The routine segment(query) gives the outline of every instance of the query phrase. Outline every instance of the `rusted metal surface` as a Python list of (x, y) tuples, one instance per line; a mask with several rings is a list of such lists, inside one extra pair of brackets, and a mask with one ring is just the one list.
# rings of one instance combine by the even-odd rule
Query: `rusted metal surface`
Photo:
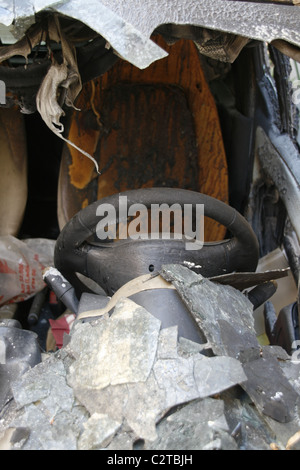
[[(170, 52), (168, 57), (151, 65), (148, 69), (142, 71), (123, 61), (116, 64), (108, 73), (85, 87), (77, 103), (80, 112), (75, 112), (70, 126), (69, 139), (79, 147), (94, 155), (97, 160), (102, 174), (98, 176), (95, 171), (94, 164), (83, 156), (75, 149), (68, 146), (64, 150), (60, 179), (60, 222), (61, 226), (83, 207), (97, 199), (125, 190), (157, 186), (191, 189), (208, 194), (227, 203), (228, 195), (227, 164), (216, 106), (202, 71), (197, 50), (192, 41), (181, 40), (172, 46), (167, 46), (158, 36), (155, 40)], [(206, 228), (206, 238), (211, 240), (223, 238), (224, 228), (207, 219)]]

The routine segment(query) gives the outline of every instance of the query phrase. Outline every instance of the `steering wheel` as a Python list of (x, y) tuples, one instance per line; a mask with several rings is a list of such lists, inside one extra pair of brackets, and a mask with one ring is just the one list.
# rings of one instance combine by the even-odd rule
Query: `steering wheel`
[[(118, 193), (93, 203), (76, 214), (63, 228), (56, 242), (54, 258), (55, 266), (61, 273), (74, 287), (78, 297), (84, 292), (92, 292), (76, 274), (82, 275), (96, 282), (108, 295), (112, 295), (122, 286), (131, 280), (143, 274), (159, 272), (162, 265), (169, 264), (185, 264), (204, 276), (209, 277), (236, 271), (245, 272), (255, 272), (259, 256), (258, 241), (250, 225), (243, 216), (230, 206), (216, 199), (204, 194), (183, 189), (161, 188), (148, 188)], [(204, 215), (213, 219), (226, 227), (233, 237), (221, 241), (205, 243), (201, 249), (187, 249), (185, 238), (155, 239), (148, 237), (144, 239), (134, 239), (130, 238), (118, 240), (97, 241), (96, 232), (99, 221), (104, 220), (104, 208), (113, 207), (119, 222), (119, 206), (120, 196), (127, 196), (127, 207), (137, 204), (141, 204), (149, 209), (155, 204), (167, 204), (169, 208), (174, 204), (179, 204), (183, 210), (189, 204), (196, 210), (196, 204), (204, 204)], [(102, 212), (102, 217), (97, 215)]]

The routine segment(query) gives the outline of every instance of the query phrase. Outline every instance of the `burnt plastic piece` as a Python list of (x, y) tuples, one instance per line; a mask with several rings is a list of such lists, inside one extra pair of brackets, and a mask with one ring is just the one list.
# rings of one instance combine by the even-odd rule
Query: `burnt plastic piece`
[(272, 282), (266, 282), (262, 284), (255, 287), (247, 294), (248, 298), (253, 305), (253, 309), (255, 310), (265, 303), (268, 300), (274, 295), (277, 289), (277, 285), (276, 283), (271, 281)]
[(265, 272), (246, 273), (236, 272), (228, 274), (218, 276), (210, 277), (209, 280), (225, 285), (230, 285), (235, 288), (241, 291), (268, 282), (274, 281), (281, 278), (288, 276), (290, 268), (286, 268), (282, 269), (269, 270)]
[(42, 291), (38, 292), (34, 298), (33, 302), (28, 315), (28, 324), (31, 326), (37, 324), (41, 310), (44, 304), (48, 292), (48, 288), (47, 287), (42, 290)]
[[(55, 249), (55, 266), (62, 274), (75, 288), (78, 295), (89, 290), (80, 281), (75, 273), (80, 273), (87, 277), (92, 279), (104, 289), (108, 295), (113, 295), (120, 287), (138, 276), (152, 272), (160, 271), (162, 264), (181, 264), (187, 262), (202, 266), (198, 270), (203, 276), (208, 277), (236, 271), (247, 271), (254, 272), (258, 262), (259, 251), (257, 239), (251, 227), (242, 215), (226, 204), (209, 196), (199, 193), (182, 189), (160, 188), (139, 189), (116, 194), (95, 202), (75, 215), (66, 225), (58, 238)], [(96, 216), (97, 208), (102, 204), (110, 204), (115, 208), (118, 218), (119, 200), (119, 195), (126, 196), (128, 207), (139, 202), (150, 209), (151, 204), (180, 204), (182, 208), (186, 204), (192, 205), (194, 209), (197, 204), (204, 204), (204, 215), (213, 219), (224, 225), (234, 237), (220, 242), (205, 244), (201, 250), (186, 250), (185, 245), (186, 240), (129, 240), (131, 239), (96, 244), (94, 238), (97, 224), (102, 218)]]
[(56, 295), (57, 299), (61, 301), (66, 307), (74, 313), (77, 314), (78, 310), (79, 301), (76, 295), (75, 290), (71, 284), (67, 281), (57, 269), (49, 268), (44, 271), (43, 276), (44, 280), (46, 283)]
[(271, 302), (266, 302), (264, 309), (265, 325), (267, 335), (271, 345), (276, 345), (280, 346), (287, 351), (290, 355), (297, 350), (299, 338), (298, 306), (296, 302), (287, 306), (282, 309), (277, 318), (275, 310)]

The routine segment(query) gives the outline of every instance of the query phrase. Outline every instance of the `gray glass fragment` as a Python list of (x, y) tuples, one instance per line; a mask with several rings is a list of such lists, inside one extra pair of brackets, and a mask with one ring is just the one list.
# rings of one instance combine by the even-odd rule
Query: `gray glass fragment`
[(237, 445), (234, 439), (230, 436), (229, 429), (224, 412), (224, 404), (222, 400), (207, 398), (203, 400), (196, 400), (192, 402), (171, 414), (160, 422), (157, 428), (158, 438), (153, 442), (146, 442), (145, 449), (154, 450), (204, 450), (209, 447), (213, 449), (222, 450), (237, 450)]
[[(285, 449), (292, 437), (296, 435), (299, 431), (299, 423), (300, 409), (299, 402), (297, 399), (292, 420), (286, 423), (279, 422), (269, 418), (270, 417), (266, 417), (266, 421), (269, 427), (277, 437), (278, 443)], [(299, 359), (295, 359), (290, 357), (287, 358), (285, 354), (281, 355), (279, 350), (276, 356), (280, 355), (280, 359), (279, 363), (284, 376), (288, 379), (289, 383), (297, 394), (297, 397), (300, 393), (300, 364)]]
[(170, 359), (177, 358), (178, 354), (177, 353), (178, 331), (178, 328), (176, 326), (174, 327), (168, 328), (161, 330), (159, 338), (157, 353), (158, 359)]
[(12, 448), (21, 448), (25, 450), (75, 450), (77, 446), (77, 441), (83, 429), (83, 424), (88, 418), (88, 412), (76, 401), (72, 389), (67, 385), (65, 368), (59, 354), (48, 358), (42, 363), (30, 370), (13, 386), (14, 398), (19, 410), (13, 417), (9, 425), (17, 430), (24, 429), (28, 431), (23, 442), (12, 443)]
[[(79, 332), (75, 331), (71, 342), (69, 346), (71, 350), (84, 351), (70, 368), (69, 382), (75, 389), (77, 385), (89, 389), (102, 389), (108, 386), (134, 382), (142, 382), (146, 380), (151, 370), (157, 349), (157, 344), (160, 328), (160, 321), (151, 315), (147, 311), (130, 300), (126, 299), (120, 301), (110, 319), (101, 321), (94, 327), (89, 324), (84, 324)], [(80, 341), (81, 347), (77, 348)]]
[(118, 430), (121, 426), (121, 423), (113, 420), (108, 416), (104, 414), (95, 413), (90, 417), (84, 425), (84, 430), (82, 434), (79, 439), (78, 446), (78, 450), (98, 450), (102, 448), (107, 446), (111, 441)]
[(74, 402), (74, 395), (72, 389), (66, 384), (66, 372), (63, 363), (60, 361), (56, 361), (51, 358), (50, 360), (39, 364), (24, 375), (18, 383), (14, 383), (12, 387), (15, 401), (19, 407), (23, 407), (34, 402), (43, 401), (44, 404), (50, 416), (54, 416), (57, 410), (66, 411), (70, 411)]
[(9, 323), (3, 321), (0, 325), (0, 410), (13, 396), (11, 388), (14, 383), (19, 380), (22, 375), (41, 361), (41, 354), (37, 336), (34, 332), (21, 329), (21, 324), (19, 327), (17, 322), (12, 321)]
[[(55, 417), (52, 417), (43, 410), (37, 404), (32, 404), (25, 407), (22, 415), (11, 424), (17, 429), (25, 427), (30, 430), (30, 435), (22, 447), (22, 450), (77, 450), (77, 442), (81, 429), (80, 423), (82, 419), (82, 417), (78, 419), (78, 415), (65, 412), (58, 413)], [(81, 407), (81, 412), (83, 412), (83, 417), (86, 417)]]
[(188, 339), (181, 337), (179, 339), (177, 351), (178, 351), (178, 355), (182, 357), (188, 357), (197, 353), (204, 352), (211, 347), (207, 344), (202, 345), (198, 343), (196, 343)]
[(241, 364), (233, 358), (222, 356), (224, 357), (217, 357), (207, 358), (199, 355), (198, 357), (194, 359), (194, 375), (200, 397), (204, 397), (211, 396), (220, 392), (221, 391), (228, 389), (237, 384), (241, 384), (248, 380)]
[(178, 265), (170, 265), (168, 266), (163, 266), (162, 275), (165, 279), (173, 283), (181, 297), (210, 343), (213, 351), (217, 355), (229, 355), (233, 357), (237, 357), (241, 351), (240, 347), (242, 343), (243, 349), (255, 349), (258, 358), (260, 347), (257, 341), (254, 326), (253, 311), (253, 307), (249, 300), (237, 290), (230, 286), (224, 286), (210, 281), (197, 274), (185, 267)]
[(281, 370), (277, 360), (273, 358), (266, 359), (262, 358), (256, 361), (251, 361), (244, 365), (244, 369), (248, 380), (243, 386), (256, 405), (258, 409), (268, 416), (280, 422), (288, 422), (293, 420), (296, 406), (299, 400), (299, 396), (285, 377)]
[(138, 442), (138, 437), (136, 437), (134, 433), (130, 431), (123, 431), (121, 432), (116, 434), (110, 443), (106, 448), (108, 450), (132, 450), (134, 447), (134, 443), (137, 439)]

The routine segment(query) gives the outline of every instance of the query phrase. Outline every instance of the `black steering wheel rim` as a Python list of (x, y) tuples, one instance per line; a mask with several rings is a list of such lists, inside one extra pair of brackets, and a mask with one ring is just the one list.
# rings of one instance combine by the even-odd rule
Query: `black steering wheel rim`
[[(183, 189), (163, 188), (149, 188), (145, 189), (132, 190), (112, 195), (95, 202), (78, 212), (66, 225), (61, 232), (57, 240), (54, 257), (56, 267), (75, 288), (78, 295), (89, 290), (78, 278), (77, 272), (97, 282), (110, 296), (125, 283), (135, 277), (148, 272), (147, 266), (155, 266), (155, 271), (159, 271), (159, 264), (172, 264), (187, 262), (194, 266), (204, 265), (197, 271), (208, 277), (235, 271), (256, 271), (259, 255), (258, 241), (250, 225), (242, 215), (230, 206), (210, 196), (200, 193)], [(99, 205), (110, 204), (115, 208), (118, 217), (119, 196), (126, 196), (128, 207), (138, 203), (150, 208), (152, 204), (160, 204), (164, 203), (170, 206), (177, 203), (182, 207), (186, 204), (190, 204), (194, 207), (198, 204), (204, 204), (204, 215), (213, 219), (226, 227), (228, 231), (232, 233), (232, 238), (226, 240), (204, 244), (201, 250), (185, 252), (183, 240), (127, 240), (110, 244), (105, 244), (96, 248), (89, 244), (88, 240), (95, 235), (98, 220), (96, 214)], [(140, 269), (135, 260), (138, 256), (143, 259), (148, 250), (150, 258), (155, 255), (155, 264), (150, 263), (146, 256), (145, 265)], [(166, 256), (161, 256), (161, 246)], [(161, 263), (156, 260), (160, 258)]]

